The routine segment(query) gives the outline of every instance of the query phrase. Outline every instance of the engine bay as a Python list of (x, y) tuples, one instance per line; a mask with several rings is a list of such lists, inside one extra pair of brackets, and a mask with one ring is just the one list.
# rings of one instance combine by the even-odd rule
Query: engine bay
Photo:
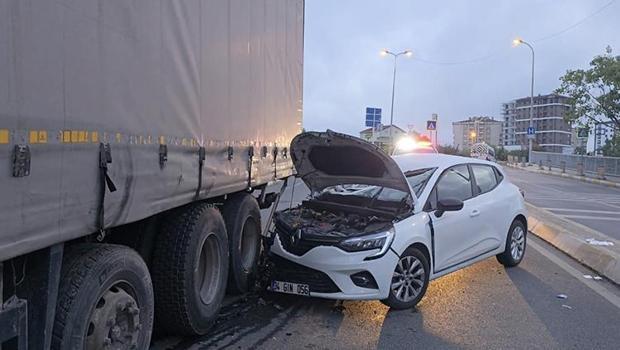
[[(351, 236), (365, 234), (389, 229), (392, 225), (393, 218), (388, 215), (379, 215), (382, 213), (374, 213), (370, 210), (363, 208), (337, 208), (340, 206), (329, 203), (323, 203), (319, 201), (304, 201), (302, 205), (276, 213), (275, 220), (276, 227), (289, 233), (301, 230), (305, 238), (345, 238)], [(365, 213), (366, 209), (371, 213)]]

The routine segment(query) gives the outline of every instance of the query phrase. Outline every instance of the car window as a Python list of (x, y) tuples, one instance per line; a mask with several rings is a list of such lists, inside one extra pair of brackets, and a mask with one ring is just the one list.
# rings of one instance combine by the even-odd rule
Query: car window
[(473, 197), (470, 174), (467, 165), (458, 165), (448, 169), (442, 174), (437, 183), (436, 189), (437, 193), (437, 200), (440, 201), (443, 199), (450, 198), (458, 199), (463, 201)]
[(437, 168), (426, 168), (424, 169), (420, 169), (406, 172), (405, 175), (410, 186), (417, 197), (419, 197), (426, 185), (429, 179)]
[(490, 191), (497, 186), (497, 180), (496, 175), (494, 170), (491, 166), (483, 165), (477, 165), (473, 164), (471, 167), (473, 172), (479, 195)]
[(497, 180), (497, 183), (499, 183), (503, 180), (503, 176), (501, 172), (495, 167), (493, 167), (493, 169), (495, 172)]

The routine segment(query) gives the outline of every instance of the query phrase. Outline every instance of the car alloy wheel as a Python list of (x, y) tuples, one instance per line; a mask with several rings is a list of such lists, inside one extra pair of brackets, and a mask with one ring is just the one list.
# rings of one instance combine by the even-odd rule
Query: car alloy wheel
[(421, 292), (425, 283), (426, 275), (421, 262), (416, 257), (408, 255), (401, 258), (397, 265), (393, 275), (391, 287), (393, 294), (399, 301), (405, 302), (409, 302), (415, 299)]
[(519, 261), (523, 255), (525, 243), (525, 236), (523, 228), (520, 226), (515, 226), (512, 231), (511, 235), (510, 250), (512, 258), (516, 261)]

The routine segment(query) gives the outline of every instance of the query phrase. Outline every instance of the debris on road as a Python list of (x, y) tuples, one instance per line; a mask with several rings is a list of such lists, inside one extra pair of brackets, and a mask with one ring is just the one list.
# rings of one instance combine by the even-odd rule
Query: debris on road
[(586, 279), (600, 280), (604, 279), (602, 277), (597, 275), (593, 276), (588, 274), (585, 274), (582, 276)]
[(614, 246), (614, 243), (610, 241), (604, 241), (598, 240), (594, 238), (589, 238), (585, 240), (585, 241), (591, 245), (602, 246)]
[(574, 309), (570, 306), (565, 304), (560, 305), (564, 308), (571, 310)]
[(331, 311), (334, 312), (341, 312), (345, 310), (346, 310), (346, 308), (343, 304), (343, 301), (341, 300), (339, 300), (332, 306)]
[(559, 299), (567, 299), (567, 295), (565, 294), (558, 294), (556, 297)]

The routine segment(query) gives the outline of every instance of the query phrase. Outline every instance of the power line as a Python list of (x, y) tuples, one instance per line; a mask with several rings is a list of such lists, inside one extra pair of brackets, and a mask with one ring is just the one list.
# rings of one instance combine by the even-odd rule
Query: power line
[(611, 0), (600, 8), (594, 12), (571, 25), (557, 32), (538, 39), (531, 41), (534, 42), (539, 42), (554, 38), (561, 35), (566, 32), (571, 30), (585, 22), (591, 18), (597, 15), (607, 8), (613, 4), (617, 0)]
[[(507, 51), (507, 49), (501, 49), (489, 54), (466, 60), (456, 61), (438, 61), (426, 59), (414, 56), (414, 60), (424, 63), (438, 65), (444, 65), (448, 66), (453, 65), (457, 65), (470, 64), (482, 62), (496, 57)], [(533, 43), (545, 41), (561, 35), (575, 28), (602, 12), (616, 2), (616, 0), (612, 0), (607, 3), (585, 17), (574, 23), (556, 32), (532, 41)]]

